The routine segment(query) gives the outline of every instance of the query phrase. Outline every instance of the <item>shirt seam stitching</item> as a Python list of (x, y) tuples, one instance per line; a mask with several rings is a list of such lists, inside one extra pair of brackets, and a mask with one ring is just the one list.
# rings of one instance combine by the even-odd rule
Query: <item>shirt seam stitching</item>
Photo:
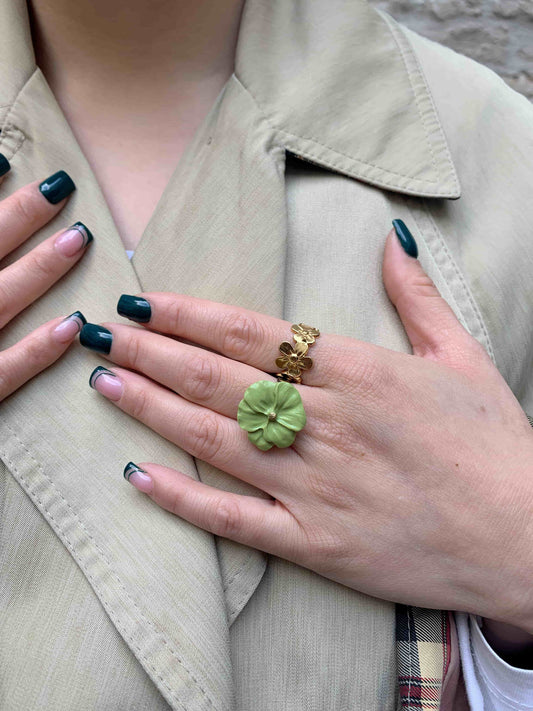
[[(336, 155), (378, 170), (389, 175), (399, 177), (412, 182), (416, 182), (429, 187), (433, 185), (437, 185), (439, 181), (432, 181), (416, 178), (411, 176), (386, 169), (363, 159), (355, 157), (337, 150), (313, 137), (309, 137), (293, 133), (275, 125), (267, 115), (264, 108), (259, 102), (250, 90), (238, 76), (235, 72), (233, 75), (235, 79), (247, 93), (250, 96), (263, 118), (273, 131), (295, 138), (302, 140), (311, 141), (317, 145), (330, 151)], [(303, 157), (315, 158), (323, 161), (324, 165), (334, 168), (338, 168), (334, 161), (328, 161), (318, 157), (310, 151), (302, 150), (297, 149)], [(432, 191), (431, 196), (446, 195), (447, 191)]]

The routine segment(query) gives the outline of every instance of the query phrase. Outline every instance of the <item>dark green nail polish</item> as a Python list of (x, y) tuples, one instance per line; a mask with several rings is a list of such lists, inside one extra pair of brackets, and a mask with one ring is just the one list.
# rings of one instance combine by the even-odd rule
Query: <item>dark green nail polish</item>
[(1, 153), (0, 154), (0, 177), (1, 177), (7, 173), (11, 168), (10, 164), (7, 158)]
[(96, 324), (87, 323), (83, 327), (80, 333), (80, 342), (83, 346), (95, 351), (106, 354), (110, 353), (112, 342), (112, 334), (108, 329)]
[(113, 377), (117, 377), (115, 373), (102, 366), (97, 366), (90, 375), (89, 382), (90, 387), (94, 389), (96, 381), (100, 375), (108, 375)]
[(44, 196), (50, 203), (55, 204), (59, 202), (66, 197), (76, 189), (76, 186), (68, 174), (64, 171), (60, 170), (47, 178), (39, 185), (39, 189)]
[(135, 463), (131, 462), (129, 462), (124, 469), (123, 475), (126, 480), (129, 480), (130, 476), (135, 472), (146, 473), (142, 468), (138, 467)]
[(75, 321), (78, 324), (79, 332), (87, 322), (86, 318), (84, 316), (81, 311), (76, 311), (64, 319), (64, 321), (71, 320)]
[(84, 239), (83, 243), (83, 247), (85, 247), (94, 240), (93, 234), (91, 232), (84, 223), (78, 221), (71, 226), (70, 229), (77, 229), (82, 235)]
[(392, 221), (395, 231), (404, 250), (408, 255), (417, 258), (418, 254), (418, 250), (416, 242), (411, 233), (403, 221), (399, 219), (396, 219)]
[(146, 323), (150, 321), (151, 317), (151, 307), (148, 301), (140, 297), (128, 295), (122, 295), (119, 300), (117, 306), (117, 311), (120, 315), (137, 322)]

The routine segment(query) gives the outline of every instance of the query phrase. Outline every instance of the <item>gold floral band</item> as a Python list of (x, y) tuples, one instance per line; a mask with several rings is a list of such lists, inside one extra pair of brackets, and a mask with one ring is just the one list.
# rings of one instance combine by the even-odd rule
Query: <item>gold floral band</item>
[(295, 345), (285, 341), (280, 344), (279, 349), (282, 354), (276, 360), (276, 364), (282, 371), (276, 374), (277, 379), (288, 382), (301, 384), (302, 380), (301, 374), (303, 370), (308, 370), (312, 367), (313, 363), (312, 359), (307, 356), (310, 345), (314, 344), (316, 338), (320, 336), (319, 330), (313, 327), (300, 323), (291, 325)]

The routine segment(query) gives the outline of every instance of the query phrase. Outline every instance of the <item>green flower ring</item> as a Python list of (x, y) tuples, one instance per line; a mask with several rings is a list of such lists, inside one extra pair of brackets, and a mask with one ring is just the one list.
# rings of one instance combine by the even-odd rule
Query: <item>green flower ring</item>
[(306, 421), (306, 416), (300, 393), (292, 384), (284, 381), (257, 381), (248, 387), (238, 407), (237, 421), (241, 428), (247, 431), (249, 440), (262, 451), (266, 451), (275, 446), (282, 448), (289, 447), (294, 441), (297, 432), (304, 428)]

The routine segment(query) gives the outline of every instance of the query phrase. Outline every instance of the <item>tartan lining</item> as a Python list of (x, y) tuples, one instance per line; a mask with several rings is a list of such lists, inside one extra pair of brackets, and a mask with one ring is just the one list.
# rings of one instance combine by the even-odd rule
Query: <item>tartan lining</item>
[(401, 711), (439, 711), (443, 682), (449, 666), (451, 634), (447, 611), (435, 610), (396, 604), (396, 636), (399, 698)]

